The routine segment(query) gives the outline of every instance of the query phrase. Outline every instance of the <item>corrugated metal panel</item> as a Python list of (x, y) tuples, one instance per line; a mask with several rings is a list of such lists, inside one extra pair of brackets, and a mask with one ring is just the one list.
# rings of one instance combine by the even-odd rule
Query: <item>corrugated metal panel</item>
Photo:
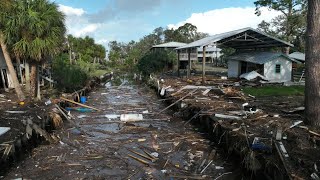
[(186, 43), (176, 42), (170, 42), (166, 43), (153, 46), (153, 48), (167, 48), (165, 47), (170, 48), (175, 48), (180, 47), (186, 45)]
[(305, 54), (300, 52), (295, 52), (290, 54), (289, 53), (289, 57), (290, 57), (297, 60), (304, 61), (305, 61)]
[(254, 32), (266, 37), (275, 42), (277, 42), (283, 45), (284, 46), (289, 46), (293, 47), (293, 45), (287, 42), (281, 40), (259, 31), (249, 27), (247, 28), (245, 28), (237, 30), (224, 33), (218, 34), (208, 37), (198, 40), (184, 46), (177, 48), (178, 49), (185, 49), (189, 48), (206, 46), (217, 42), (226, 38), (234, 36), (240, 33), (242, 33), (248, 31)]

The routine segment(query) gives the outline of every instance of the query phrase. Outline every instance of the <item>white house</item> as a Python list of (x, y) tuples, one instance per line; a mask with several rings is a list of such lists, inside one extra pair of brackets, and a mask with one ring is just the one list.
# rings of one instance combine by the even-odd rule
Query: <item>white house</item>
[(7, 64), (6, 64), (2, 50), (0, 48), (0, 88), (14, 88), (11, 77), (8, 70)]
[(292, 62), (296, 61), (291, 58), (283, 53), (273, 52), (260, 52), (252, 51), (250, 52), (240, 52), (235, 54), (228, 57), (228, 77), (233, 78), (237, 78), (242, 74), (250, 72), (255, 71), (262, 75), (271, 82), (284, 82), (291, 81), (292, 73)]

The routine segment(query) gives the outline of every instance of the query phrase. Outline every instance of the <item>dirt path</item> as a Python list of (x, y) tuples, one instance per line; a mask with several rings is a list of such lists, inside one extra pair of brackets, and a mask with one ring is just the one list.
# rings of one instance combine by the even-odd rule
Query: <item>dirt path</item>
[[(232, 165), (225, 162), (218, 152), (210, 146), (210, 141), (204, 138), (206, 136), (195, 131), (193, 126), (190, 125), (184, 126), (185, 121), (166, 114), (155, 114), (165, 107), (157, 99), (153, 92), (144, 87), (129, 85), (127, 86), (100, 88), (90, 94), (87, 104), (102, 109), (102, 112), (72, 112), (81, 128), (92, 136), (82, 134), (77, 129), (71, 128), (56, 132), (61, 139), (60, 143), (49, 145), (43, 145), (33, 150), (31, 156), (10, 171), (4, 179), (22, 178), (31, 179), (152, 179), (179, 179), (179, 177), (189, 177), (200, 179), (213, 179), (223, 173), (231, 171)], [(130, 123), (119, 123), (119, 114), (131, 114), (129, 113), (143, 114), (144, 122)], [(159, 157), (153, 162), (134, 153), (133, 151), (147, 156), (147, 152)], [(129, 156), (137, 157), (146, 161), (148, 165), (142, 163)], [(211, 160), (212, 162), (204, 172), (200, 173)], [(112, 124), (111, 121), (117, 121)]]

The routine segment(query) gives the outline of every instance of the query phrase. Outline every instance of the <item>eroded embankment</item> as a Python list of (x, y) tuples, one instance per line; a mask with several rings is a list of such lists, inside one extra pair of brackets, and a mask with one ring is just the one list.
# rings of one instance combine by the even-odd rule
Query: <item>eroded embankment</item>
[[(0, 121), (2, 126), (9, 127), (11, 129), (0, 137), (0, 178), (4, 177), (12, 167), (17, 166), (31, 154), (34, 149), (41, 145), (55, 144), (59, 141), (59, 137), (55, 136), (54, 131), (57, 129), (61, 128), (63, 121), (61, 117), (64, 117), (52, 102), (60, 102), (55, 100), (45, 102), (28, 102), (24, 105), (19, 106), (15, 105), (13, 107), (8, 106), (7, 109), (2, 109)], [(72, 96), (75, 101), (79, 100), (78, 96), (83, 95), (91, 91), (94, 86), (99, 83), (99, 79), (94, 79), (89, 81), (84, 88), (78, 91)]]
[[(294, 160), (297, 155), (292, 146), (297, 143), (291, 140), (301, 139), (306, 133), (298, 129), (299, 133), (294, 130), (287, 128), (285, 133), (286, 137), (291, 139), (280, 141), (274, 141), (273, 139), (278, 127), (290, 127), (291, 120), (282, 118), (277, 115), (270, 115), (263, 111), (249, 110), (252, 112), (244, 111), (243, 104), (247, 102), (240, 91), (235, 91), (229, 87), (215, 86), (209, 85), (203, 86), (190, 84), (190, 82), (171, 77), (166, 79), (161, 83), (161, 80), (155, 79), (151, 79), (148, 84), (159, 94), (162, 88), (166, 89), (166, 94), (162, 96), (163, 100), (178, 116), (197, 127), (201, 130), (201, 132), (206, 134), (207, 139), (211, 141), (214, 147), (218, 147), (228, 157), (228, 161), (234, 163), (237, 168), (239, 177), (255, 179), (292, 179), (306, 176), (307, 168), (302, 171), (295, 171), (298, 166), (289, 160)], [(283, 143), (287, 150), (293, 151), (290, 158), (285, 158), (281, 149), (279, 149), (279, 142)], [(217, 81), (222, 85), (221, 81)]]

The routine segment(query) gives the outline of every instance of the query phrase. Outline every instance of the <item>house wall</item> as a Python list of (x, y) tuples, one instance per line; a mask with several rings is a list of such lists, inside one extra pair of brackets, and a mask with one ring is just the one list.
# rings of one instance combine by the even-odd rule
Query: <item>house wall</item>
[(239, 73), (240, 65), (240, 61), (228, 60), (228, 77), (233, 78), (235, 78), (239, 76), (240, 75)]
[[(292, 67), (292, 61), (290, 61), (282, 57), (280, 57), (264, 64), (264, 76), (272, 82), (284, 82), (291, 81)], [(279, 64), (281, 65), (281, 69), (280, 73), (276, 73), (275, 69), (277, 64)]]
[(8, 88), (14, 88), (14, 85), (13, 85), (11, 77), (8, 70), (7, 64), (6, 64), (2, 50), (0, 48), (0, 71), (1, 75), (0, 75), (1, 80), (0, 78), (0, 83), (2, 83), (2, 79), (1, 76), (4, 74), (2, 73), (6, 73), (7, 80), (8, 84)]

